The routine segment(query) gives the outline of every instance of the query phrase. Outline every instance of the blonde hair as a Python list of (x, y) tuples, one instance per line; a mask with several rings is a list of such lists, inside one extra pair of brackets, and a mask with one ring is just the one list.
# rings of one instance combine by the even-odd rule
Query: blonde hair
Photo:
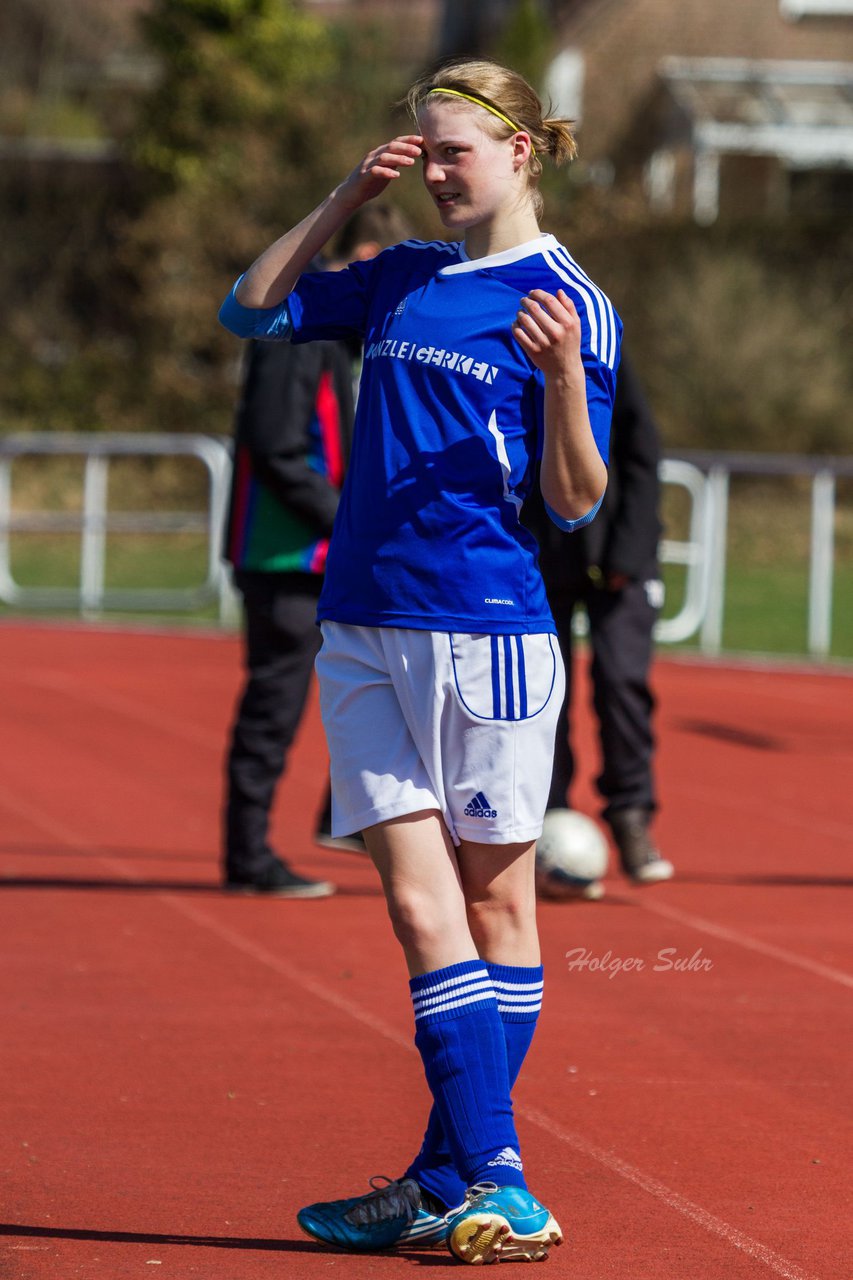
[(528, 184), (532, 194), (537, 217), (541, 216), (543, 202), (537, 188), (542, 171), (541, 156), (549, 155), (557, 166), (575, 159), (577, 149), (571, 120), (547, 115), (538, 94), (520, 74), (491, 61), (470, 57), (445, 61), (434, 70), (423, 75), (413, 84), (404, 100), (415, 120), (430, 94), (438, 89), (452, 90), (454, 94), (481, 100), (486, 110), (481, 123), (496, 139), (507, 138), (522, 130), (530, 135), (533, 151), (528, 162)]

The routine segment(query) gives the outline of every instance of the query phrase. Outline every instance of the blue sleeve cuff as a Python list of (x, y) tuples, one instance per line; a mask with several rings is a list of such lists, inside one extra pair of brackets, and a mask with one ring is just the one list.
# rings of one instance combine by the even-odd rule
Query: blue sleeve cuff
[(240, 276), (224, 301), (219, 312), (219, 321), (226, 328), (240, 338), (260, 338), (286, 340), (290, 337), (293, 329), (286, 299), (276, 306), (267, 308), (250, 308), (243, 305), (236, 299), (235, 292), (244, 276)]
[(561, 517), (545, 502), (546, 511), (551, 520), (562, 530), (566, 532), (573, 532), (591, 523), (600, 508), (604, 497), (603, 493), (593, 507), (583, 516), (575, 520), (567, 520)]

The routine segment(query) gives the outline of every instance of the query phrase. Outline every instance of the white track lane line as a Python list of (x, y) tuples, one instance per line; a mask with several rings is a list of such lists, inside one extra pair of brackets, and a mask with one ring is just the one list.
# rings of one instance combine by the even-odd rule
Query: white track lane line
[[(138, 700), (120, 693), (81, 688), (78, 682), (58, 671), (25, 677), (30, 686), (51, 691), (126, 717), (131, 720), (218, 754), (222, 751), (221, 738), (206, 730), (140, 704)], [(816, 834), (853, 841), (853, 826), (829, 821), (819, 816), (804, 815), (795, 810), (777, 806), (765, 809), (757, 808), (754, 797), (741, 803), (734, 799), (721, 797), (717, 791), (688, 783), (681, 791), (686, 796), (740, 813), (760, 814), (771, 820)]]
[(660, 902), (642, 898), (638, 895), (631, 900), (635, 905), (644, 910), (681, 924), (687, 927), (800, 969), (853, 990), (853, 976), (842, 971), (768, 943), (763, 942), (739, 931), (691, 914)]
[(658, 1180), (646, 1174), (615, 1155), (556, 1123), (543, 1113), (527, 1107), (513, 1105), (516, 1112), (587, 1157), (603, 1165), (609, 1170), (636, 1185), (674, 1210), (732, 1246), (763, 1263), (778, 1275), (789, 1280), (812, 1280), (803, 1270), (764, 1245), (679, 1194)]
[(679, 785), (679, 795), (684, 798), (699, 801), (717, 809), (725, 809), (734, 813), (760, 817), (769, 822), (775, 822), (783, 826), (793, 826), (807, 831), (814, 835), (825, 835), (830, 838), (837, 838), (850, 843), (853, 849), (853, 823), (831, 821), (818, 814), (813, 815), (777, 804), (762, 805), (752, 796), (739, 800), (731, 796), (721, 796), (718, 789), (694, 784)]
[[(548, 1135), (571, 1147), (586, 1158), (596, 1162), (660, 1200), (668, 1207), (741, 1252), (762, 1263), (785, 1280), (816, 1280), (798, 1266), (624, 1160), (557, 1123), (543, 1112), (516, 1102), (514, 1109), (516, 1113)], [(410, 1054), (417, 1054), (412, 1037), (404, 1036), (394, 1027), (349, 999), (345, 999), (332, 989), (198, 908), (168, 893), (160, 895), (172, 908), (285, 978), (296, 983), (315, 997), (372, 1030)]]
[[(538, 1110), (520, 1104), (515, 1107), (517, 1113), (538, 1128), (662, 1201), (667, 1206), (743, 1253), (759, 1261), (785, 1280), (817, 1280), (790, 1261), (684, 1197), (656, 1179), (562, 1126)], [(312, 995), (410, 1054), (417, 1054), (412, 1037), (404, 1035), (390, 1024), (305, 972), (204, 911), (171, 893), (161, 891), (154, 895), (172, 910)], [(85, 853), (88, 843), (64, 824), (54, 823), (33, 807), (0, 787), (0, 803), (39, 826), (48, 834)], [(95, 854), (87, 855), (130, 883), (141, 883), (137, 873), (122, 860)]]
[(28, 678), (27, 682), (33, 687), (64, 695), (91, 706), (119, 714), (130, 720), (154, 729), (159, 733), (167, 733), (185, 742), (221, 753), (225, 730), (224, 721), (221, 733), (214, 733), (145, 706), (138, 701), (121, 693), (81, 688), (79, 683), (60, 673), (51, 672)]

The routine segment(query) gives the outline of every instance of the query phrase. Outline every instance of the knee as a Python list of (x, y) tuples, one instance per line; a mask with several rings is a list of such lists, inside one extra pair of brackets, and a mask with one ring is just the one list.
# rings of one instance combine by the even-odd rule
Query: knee
[(464, 915), (459, 904), (440, 902), (437, 898), (418, 888), (408, 887), (392, 891), (388, 896), (388, 911), (394, 933), (407, 955), (423, 955), (432, 953), (440, 948), (444, 940), (452, 936), (458, 936), (460, 923), (465, 928)]
[(472, 897), (467, 901), (467, 915), (470, 931), (478, 948), (489, 951), (503, 943), (524, 936), (531, 930), (535, 930), (535, 898), (532, 888), (523, 887), (511, 892), (489, 893)]

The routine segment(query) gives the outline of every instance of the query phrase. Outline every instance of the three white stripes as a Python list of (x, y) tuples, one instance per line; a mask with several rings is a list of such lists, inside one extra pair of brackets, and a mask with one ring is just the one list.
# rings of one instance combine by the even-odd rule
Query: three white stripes
[(536, 1013), (541, 1009), (543, 982), (515, 983), (491, 979), (485, 971), (479, 972), (475, 971), (425, 987), (412, 994), (412, 998), (416, 1021), (427, 1016), (475, 1003), (496, 999), (499, 1012)]
[(493, 980), (493, 984), (498, 1003), (498, 1012), (538, 1013), (541, 1008), (543, 992), (543, 981), (528, 983), (512, 983), (499, 980)]
[(554, 271), (573, 291), (580, 295), (586, 306), (587, 319), (590, 326), (590, 345), (593, 352), (608, 368), (613, 368), (617, 352), (617, 327), (612, 305), (606, 295), (596, 286), (571, 257), (567, 250), (561, 246), (553, 251), (546, 251), (544, 256)]

